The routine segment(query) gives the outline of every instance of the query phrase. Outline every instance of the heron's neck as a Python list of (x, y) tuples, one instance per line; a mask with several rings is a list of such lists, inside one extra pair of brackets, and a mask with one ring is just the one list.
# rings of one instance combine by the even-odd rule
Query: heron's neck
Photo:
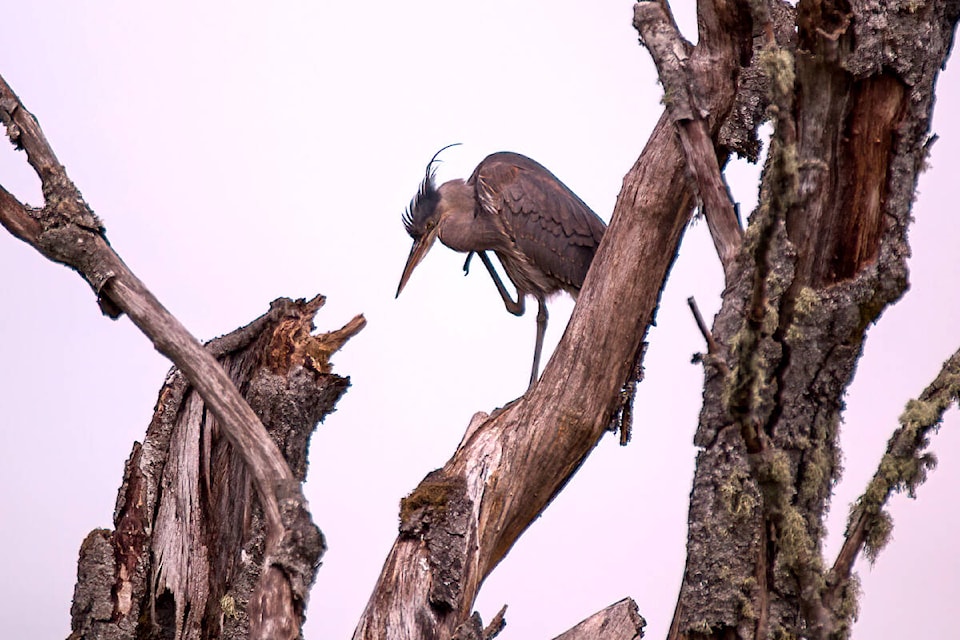
[(458, 179), (446, 182), (439, 187), (438, 192), (440, 197), (438, 205), (440, 221), (439, 228), (439, 238), (443, 244), (457, 251), (465, 252), (479, 249), (477, 243), (482, 241), (483, 232), (476, 223), (475, 208), (475, 200), (472, 188), (466, 185), (463, 180)]
[(475, 207), (475, 198), (473, 188), (467, 185), (463, 179), (456, 179), (445, 182), (439, 187), (438, 192), (440, 197), (439, 202), (442, 217), (444, 213), (448, 214), (461, 211), (466, 212), (473, 216)]

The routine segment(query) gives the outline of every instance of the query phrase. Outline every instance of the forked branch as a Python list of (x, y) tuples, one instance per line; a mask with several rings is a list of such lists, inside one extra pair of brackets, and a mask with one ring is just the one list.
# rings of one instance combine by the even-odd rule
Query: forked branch
[[(480, 585), (580, 466), (605, 433), (615, 411), (622, 406), (621, 392), (657, 307), (660, 292), (690, 217), (692, 199), (673, 117), (662, 115), (641, 155), (625, 177), (611, 221), (585, 281), (567, 329), (537, 385), (519, 399), (489, 417), (476, 415), (457, 451), (443, 468), (431, 473), (401, 504), (400, 533), (383, 567), (382, 573), (354, 634), (354, 640), (449, 638), (470, 615)], [(749, 28), (735, 32), (724, 25), (737, 23), (722, 15), (701, 39), (712, 47), (707, 65), (705, 57), (697, 68), (714, 77), (704, 108), (719, 116), (707, 123), (710, 136), (718, 135), (720, 121), (734, 103), (740, 40), (750, 40)], [(733, 10), (729, 3), (716, 3), (716, 15)], [(695, 60), (707, 55), (697, 47), (690, 54)]]

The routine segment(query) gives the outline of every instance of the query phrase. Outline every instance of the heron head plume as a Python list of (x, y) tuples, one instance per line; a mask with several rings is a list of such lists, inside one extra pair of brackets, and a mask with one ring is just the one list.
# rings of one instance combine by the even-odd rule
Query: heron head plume
[(437, 151), (426, 166), (425, 175), (416, 195), (412, 199), (402, 218), (404, 226), (409, 235), (416, 241), (429, 232), (430, 223), (436, 224), (438, 216), (438, 206), (440, 197), (435, 178), (436, 170), (435, 165), (438, 157), (444, 150), (462, 143), (455, 143), (446, 146)]
[(445, 150), (461, 143), (456, 143), (446, 146), (436, 152), (426, 166), (425, 176), (402, 219), (405, 229), (414, 242), (406, 263), (396, 295), (398, 296), (415, 268), (427, 253), (436, 239), (440, 215), (439, 203), (441, 197), (435, 181), (436, 170), (434, 166), (440, 153)]

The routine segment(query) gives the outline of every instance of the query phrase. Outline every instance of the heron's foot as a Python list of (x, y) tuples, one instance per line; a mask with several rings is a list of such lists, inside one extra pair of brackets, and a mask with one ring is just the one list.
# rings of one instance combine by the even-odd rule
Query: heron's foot
[(469, 274), (469, 268), (471, 260), (475, 252), (469, 251), (467, 255), (463, 268), (464, 274), (465, 276)]

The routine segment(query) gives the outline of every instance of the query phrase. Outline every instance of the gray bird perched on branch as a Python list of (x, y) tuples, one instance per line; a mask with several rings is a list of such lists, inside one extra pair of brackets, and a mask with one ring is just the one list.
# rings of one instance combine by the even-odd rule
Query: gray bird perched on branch
[[(468, 253), (463, 271), (468, 272), (471, 255), (476, 252), (490, 274), (509, 312), (520, 317), (524, 312), (524, 298), (531, 294), (538, 302), (537, 331), (530, 387), (538, 378), (540, 356), (547, 322), (546, 298), (564, 290), (576, 299), (606, 227), (605, 223), (575, 194), (543, 166), (528, 157), (513, 152), (499, 152), (486, 157), (467, 180), (455, 179), (436, 186), (434, 164), (443, 147), (427, 164), (425, 176), (403, 219), (404, 226), (414, 242), (397, 289), (398, 297), (416, 266), (422, 261), (436, 239), (453, 250)], [(516, 291), (517, 299), (512, 298), (487, 255), (486, 251), (494, 251)]]

